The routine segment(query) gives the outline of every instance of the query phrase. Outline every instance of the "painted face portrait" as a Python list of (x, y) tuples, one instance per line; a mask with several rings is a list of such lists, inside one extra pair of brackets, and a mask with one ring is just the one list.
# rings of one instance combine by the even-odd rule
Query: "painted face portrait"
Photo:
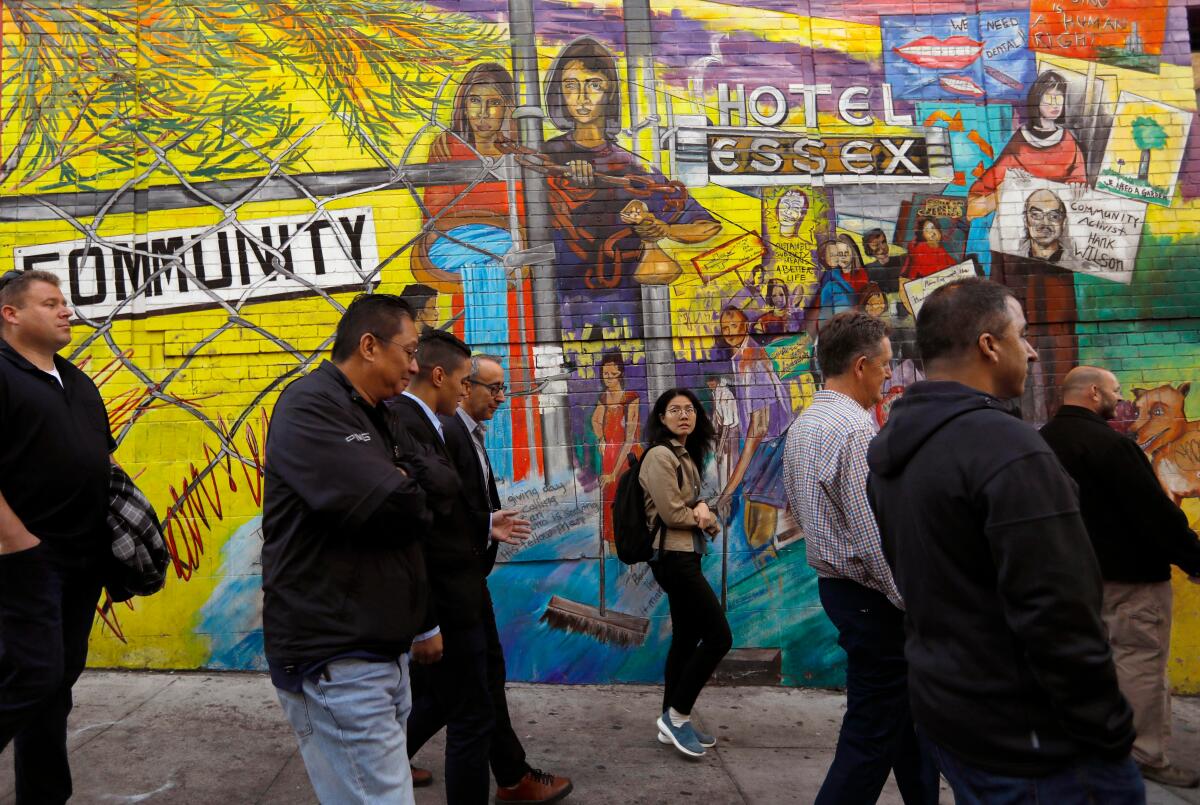
[(890, 255), (890, 251), (888, 241), (885, 236), (876, 235), (868, 240), (865, 244), (867, 252), (874, 258), (879, 261), (886, 261)]
[(1040, 117), (1044, 125), (1057, 123), (1063, 112), (1066, 100), (1062, 88), (1052, 87), (1042, 95), (1039, 105)]
[(926, 220), (922, 226), (921, 233), (924, 241), (932, 245), (938, 245), (943, 237), (940, 229), (936, 223), (931, 220)]
[(468, 143), (479, 144), (488, 142), (499, 135), (511, 138), (515, 136), (512, 126), (511, 114), (516, 102), (513, 79), (507, 69), (497, 63), (485, 63), (474, 66), (463, 78), (462, 83), (455, 96), (452, 117), (452, 131)]
[(770, 295), (768, 300), (773, 307), (782, 309), (787, 306), (788, 296), (787, 287), (779, 283), (774, 283), (771, 287)]
[(1063, 234), (1066, 217), (1065, 204), (1050, 190), (1040, 190), (1030, 194), (1026, 201), (1024, 211), (1025, 226), (1029, 239), (1039, 247), (1048, 248), (1058, 243)]
[(783, 194), (777, 202), (776, 211), (781, 228), (788, 230), (794, 229), (803, 219), (807, 211), (808, 199), (802, 192), (791, 190)]
[(500, 92), (493, 86), (480, 84), (471, 88), (467, 94), (466, 109), (469, 125), (476, 136), (498, 132), (503, 129), (509, 113), (509, 107)]
[(567, 111), (576, 122), (583, 124), (595, 123), (604, 113), (605, 102), (610, 84), (603, 74), (588, 69), (579, 61), (569, 62), (563, 71), (562, 89)]
[(853, 268), (853, 259), (851, 250), (848, 244), (838, 242), (832, 247), (830, 251), (833, 258), (833, 265), (841, 269), (846, 270)]
[(749, 322), (745, 314), (737, 310), (727, 310), (721, 314), (720, 323), (720, 331), (723, 338), (730, 347), (740, 347), (749, 332)]
[(620, 391), (623, 387), (623, 372), (620, 366), (615, 363), (609, 362), (604, 364), (601, 368), (601, 375), (602, 383), (605, 389), (611, 391)]

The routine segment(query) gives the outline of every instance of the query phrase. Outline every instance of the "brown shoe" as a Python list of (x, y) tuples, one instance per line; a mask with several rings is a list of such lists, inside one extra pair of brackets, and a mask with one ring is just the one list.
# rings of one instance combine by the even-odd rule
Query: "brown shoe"
[(1200, 787), (1200, 775), (1191, 770), (1172, 765), (1161, 767), (1152, 767), (1138, 763), (1143, 778), (1167, 786), (1185, 788), (1195, 788)]
[(433, 774), (430, 770), (410, 765), (413, 788), (427, 787), (433, 784)]
[(574, 789), (570, 779), (549, 774), (537, 769), (531, 769), (516, 786), (497, 788), (496, 802), (513, 803), (517, 805), (531, 805), (557, 802), (565, 798)]

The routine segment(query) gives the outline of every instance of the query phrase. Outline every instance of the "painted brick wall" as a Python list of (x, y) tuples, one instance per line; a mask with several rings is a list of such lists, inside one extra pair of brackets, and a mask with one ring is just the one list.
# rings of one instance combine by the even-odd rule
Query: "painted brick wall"
[[(163, 594), (105, 610), (91, 650), (96, 666), (262, 669), (259, 559), (263, 450), (272, 405), (281, 387), (325, 358), (339, 311), (357, 291), (403, 293), (419, 307), (424, 324), (452, 329), (480, 351), (502, 355), (512, 392), (487, 438), (506, 500), (535, 519), (531, 544), (505, 553), (491, 583), (513, 678), (565, 682), (650, 681), (659, 677), (668, 626), (665, 601), (644, 568), (626, 569), (610, 554), (605, 502), (656, 396), (676, 384), (695, 388), (719, 426), (718, 454), (706, 470), (706, 490), (726, 524), (705, 565), (728, 607), (737, 647), (766, 649), (788, 684), (837, 684), (843, 663), (779, 483), (782, 434), (815, 390), (810, 347), (828, 315), (857, 306), (895, 326), (896, 372), (878, 416), (921, 372), (912, 317), (925, 294), (956, 275), (983, 274), (1013, 286), (1025, 303), (1041, 359), (1021, 406), (1034, 422), (1052, 413), (1063, 373), (1081, 361), (1112, 368), (1133, 398), (1124, 427), (1148, 445), (1158, 473), (1193, 520), (1200, 516), (1200, 393), (1200, 275), (1197, 271), (1200, 146), (1184, 3), (1048, 0), (959, 4), (666, 0), (578, 3), (549, 0), (357, 0), (309, 5), (168, 1), (64, 4), (28, 1), (0, 6), (4, 36), (0, 148), (0, 262), (58, 272), (79, 318), (69, 356), (101, 385), (119, 453), (165, 518), (176, 564)], [(1200, 589), (1178, 580), (1172, 677), (1179, 690), (1200, 691)]]

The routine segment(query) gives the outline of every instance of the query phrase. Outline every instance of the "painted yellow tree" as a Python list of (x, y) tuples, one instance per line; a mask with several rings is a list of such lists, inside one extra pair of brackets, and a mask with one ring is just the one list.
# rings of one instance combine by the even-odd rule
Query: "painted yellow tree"
[[(386, 149), (400, 144), (400, 123), (429, 109), (431, 98), (444, 78), (474, 59), (499, 57), (504, 47), (504, 29), (408, 0), (90, 0), (70, 4), (54, 0), (5, 0), (0, 4), (4, 33), (0, 193), (85, 189), (119, 184), (156, 149), (170, 150), (190, 179), (209, 179), (263, 172), (264, 164), (245, 144), (271, 154), (294, 142), (307, 120), (338, 121), (350, 142)], [(291, 100), (299, 86), (321, 98), (323, 109), (298, 108)], [(284, 168), (302, 166), (305, 147), (291, 151)]]

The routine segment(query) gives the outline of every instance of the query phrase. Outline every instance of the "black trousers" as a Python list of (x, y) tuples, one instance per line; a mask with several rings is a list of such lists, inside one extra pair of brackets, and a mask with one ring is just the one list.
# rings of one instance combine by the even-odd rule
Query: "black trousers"
[(700, 692), (732, 645), (731, 631), (718, 599), (701, 570), (701, 556), (696, 552), (663, 551), (650, 565), (654, 577), (668, 597), (672, 626), (672, 638), (665, 665), (663, 709), (672, 708), (683, 714), (690, 714)]
[(516, 785), (531, 769), (526, 759), (526, 753), (513, 727), (508, 708), (505, 689), (506, 681), (506, 668), (503, 650), (498, 631), (490, 592), (485, 586), (483, 621), (486, 643), (487, 678), (494, 719), (489, 758), (492, 772), (498, 786), (506, 787)]
[(907, 690), (907, 663), (904, 656), (903, 613), (882, 594), (850, 580), (819, 578), (818, 585), (821, 604), (839, 632), (838, 642), (847, 655), (847, 705), (833, 761), (816, 800), (817, 805), (852, 805), (876, 802), (891, 771), (906, 805), (938, 803), (938, 773), (930, 753), (919, 740), (912, 722)]
[(66, 802), (73, 793), (67, 751), (67, 720), (72, 707), (71, 689), (86, 664), (89, 635), (101, 585), (94, 568), (84, 563), (55, 559), (44, 544), (31, 550), (0, 556), (0, 751), (13, 741), (17, 803), (21, 805), (55, 805)]
[(488, 800), (490, 785), (488, 770), (490, 741), (494, 720), (488, 681), (485, 628), (481, 623), (472, 627), (443, 630), (443, 659), (431, 665), (411, 664), (413, 706), (407, 726), (407, 748), (410, 759), (442, 726), (446, 728), (445, 773), (447, 805), (484, 805)]

